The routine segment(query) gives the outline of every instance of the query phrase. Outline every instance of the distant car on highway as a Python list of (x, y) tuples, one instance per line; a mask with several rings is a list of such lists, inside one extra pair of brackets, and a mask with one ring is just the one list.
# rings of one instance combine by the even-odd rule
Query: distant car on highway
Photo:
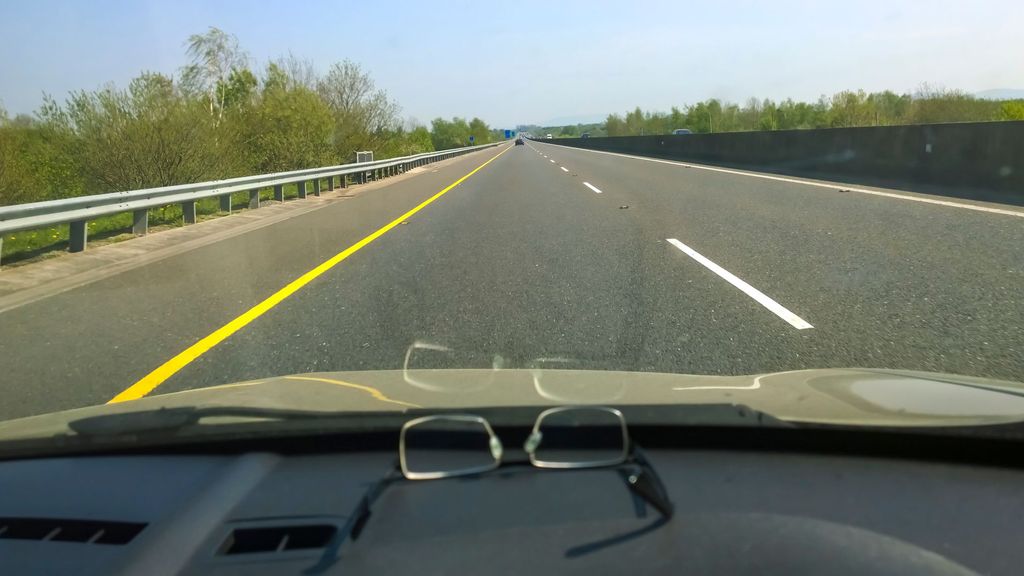
[(552, 134), (548, 133), (550, 134), (546, 134), (545, 138), (547, 139), (551, 139), (553, 138)]
[(590, 138), (591, 136), (589, 132), (585, 132), (580, 135), (581, 138)]
[(525, 143), (522, 137), (518, 137), (520, 138), (516, 138), (515, 143), (513, 143), (517, 146), (520, 145), (524, 145)]
[(676, 129), (672, 131), (671, 135), (686, 135), (694, 133), (691, 130), (683, 128), (679, 128), (681, 129)]

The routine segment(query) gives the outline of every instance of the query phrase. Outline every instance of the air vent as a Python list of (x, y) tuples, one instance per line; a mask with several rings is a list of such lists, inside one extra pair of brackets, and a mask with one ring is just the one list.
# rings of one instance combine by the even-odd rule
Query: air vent
[(18, 518), (0, 517), (0, 539), (12, 539), (112, 545), (126, 545), (145, 528), (146, 524), (142, 523), (119, 522), (88, 520), (33, 518)]
[(263, 553), (274, 553), (324, 548), (331, 540), (337, 531), (336, 527), (332, 525), (298, 525), (282, 527), (247, 528), (235, 529), (227, 538), (220, 548), (219, 555), (233, 555)]

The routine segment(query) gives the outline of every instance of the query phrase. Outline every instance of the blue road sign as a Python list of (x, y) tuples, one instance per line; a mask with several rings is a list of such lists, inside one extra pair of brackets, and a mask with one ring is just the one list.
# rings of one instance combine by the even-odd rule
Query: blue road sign
[(472, 134), (471, 136), (470, 134), (469, 139), (470, 144), (473, 144), (475, 140), (475, 138)]
[(505, 136), (505, 139), (508, 139), (512, 137), (512, 131), (508, 129), (507, 128), (504, 132)]

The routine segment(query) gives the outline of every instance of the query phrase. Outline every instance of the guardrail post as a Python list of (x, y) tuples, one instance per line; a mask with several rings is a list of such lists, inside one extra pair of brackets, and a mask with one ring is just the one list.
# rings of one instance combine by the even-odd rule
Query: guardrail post
[(313, 180), (313, 189), (314, 193), (316, 196), (320, 196), (321, 192), (321, 181), (318, 177), (318, 179)]
[(181, 202), (181, 206), (183, 214), (183, 219), (185, 224), (192, 224), (196, 223), (196, 200)]
[(306, 186), (306, 181), (297, 182), (297, 191), (299, 199), (304, 199), (307, 197)]
[(335, 177), (332, 175), (327, 177), (327, 190), (329, 191), (333, 191), (335, 186), (334, 187), (334, 183)]
[(87, 238), (87, 222), (83, 220), (71, 222), (69, 226), (69, 252), (80, 252), (86, 250)]
[(149, 213), (148, 209), (142, 209), (133, 211), (133, 234), (136, 236), (145, 236), (148, 232), (148, 225)]
[(339, 178), (339, 188), (343, 188), (341, 189), (347, 188), (348, 184), (347, 179), (348, 178), (346, 174), (342, 174)]
[(283, 185), (279, 184), (273, 186), (274, 192), (274, 200), (280, 202), (284, 203), (284, 196)]
[(230, 194), (225, 194), (227, 195), (220, 196), (220, 210), (224, 212), (230, 213), (232, 210), (232, 198)]
[(260, 208), (260, 202), (259, 189), (254, 189), (249, 191), (249, 208), (251, 209)]

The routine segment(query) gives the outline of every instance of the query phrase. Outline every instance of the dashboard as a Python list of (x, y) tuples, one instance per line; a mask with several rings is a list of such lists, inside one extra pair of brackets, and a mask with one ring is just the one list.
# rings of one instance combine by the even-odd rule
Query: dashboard
[(675, 504), (675, 515), (668, 521), (636, 501), (612, 469), (560, 470), (508, 467), (481, 476), (393, 483), (380, 495), (357, 540), (341, 538), (367, 488), (395, 467), (395, 454), (379, 451), (289, 455), (268, 453), (93, 456), (0, 462), (0, 573), (9, 574), (580, 574), (637, 572), (675, 574), (1019, 574), (1024, 558), (1018, 527), (1024, 515), (1024, 471), (990, 467), (869, 457), (689, 449), (654, 449), (646, 451)]

